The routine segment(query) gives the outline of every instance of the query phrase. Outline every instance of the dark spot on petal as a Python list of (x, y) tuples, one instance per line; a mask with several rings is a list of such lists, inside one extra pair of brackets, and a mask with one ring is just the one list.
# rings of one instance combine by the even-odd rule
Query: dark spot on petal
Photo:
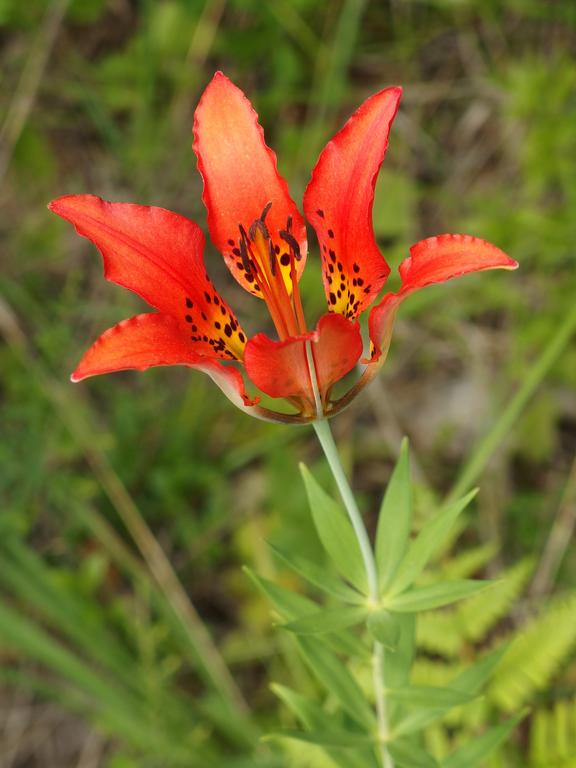
[(211, 297), (209, 293), (208, 292), (204, 292), (204, 295), (207, 303), (210, 304), (211, 302)]
[(193, 322), (193, 320), (192, 318), (188, 313), (185, 317), (186, 322), (191, 323)]
[(328, 236), (333, 239), (334, 237), (334, 233), (332, 229), (328, 229)]
[(229, 239), (228, 242), (228, 243), (231, 247), (235, 245), (235, 241), (233, 239)]
[(336, 296), (335, 294), (331, 292), (329, 296), (329, 300), (332, 305), (336, 304), (337, 301)]
[(224, 332), (227, 337), (231, 337), (232, 333), (232, 329), (230, 325), (228, 324), (226, 324), (224, 328)]
[(193, 308), (193, 303), (190, 298), (186, 298), (186, 306), (189, 308)]
[(215, 328), (218, 330), (222, 329), (221, 328), (221, 323), (218, 321), (217, 320), (214, 324)]
[(356, 263), (354, 263), (353, 266), (353, 270), (355, 273), (359, 273), (360, 272), (360, 268), (358, 264)]
[(290, 257), (288, 253), (283, 253), (280, 259), (280, 263), (284, 266), (288, 266), (290, 263)]
[(364, 283), (364, 282), (363, 278), (357, 278), (357, 285), (361, 287)]
[(244, 333), (240, 331), (238, 335), (240, 342), (243, 343), (245, 342), (245, 337)]
[(219, 299), (217, 295), (214, 296), (214, 297), (214, 303), (217, 307), (220, 303)]
[(333, 262), (336, 262), (336, 255), (334, 250), (330, 249), (329, 254), (330, 257)]
[(207, 321), (208, 318), (207, 317), (205, 313), (203, 311), (201, 314), (203, 320), (206, 321)]
[(320, 209), (319, 208), (316, 212), (319, 217), (324, 218), (324, 211)]
[[(236, 247), (234, 248), (233, 248), (232, 252), (236, 257), (240, 257), (241, 255), (240, 249)], [(242, 267), (242, 264), (241, 265)]]

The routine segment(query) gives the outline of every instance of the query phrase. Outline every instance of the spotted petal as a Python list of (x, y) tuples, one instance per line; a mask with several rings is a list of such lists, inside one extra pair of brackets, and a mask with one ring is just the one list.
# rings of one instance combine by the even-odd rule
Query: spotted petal
[(388, 88), (368, 98), (327, 145), (321, 154), (303, 198), (305, 215), (316, 231), (321, 250), (324, 286), (330, 310), (354, 319), (371, 303), (382, 287), (390, 270), (375, 241), (372, 222), (372, 211), (376, 178), (387, 148), (390, 127), (397, 111), (401, 93), (401, 88)]
[(518, 263), (492, 244), (482, 239), (460, 234), (445, 234), (420, 241), (411, 247), (410, 256), (401, 263), (399, 269), (402, 282), (400, 292), (386, 294), (380, 303), (371, 310), (369, 321), (369, 330), (372, 347), (372, 360), (377, 361), (385, 355), (389, 345), (395, 314), (402, 300), (411, 293), (426, 286), (443, 282), (469, 273), (498, 268), (510, 270), (517, 268)]
[(246, 338), (233, 312), (214, 287), (206, 272), (203, 259), (204, 235), (195, 223), (179, 215), (161, 208), (122, 203), (110, 203), (92, 195), (68, 195), (50, 202), (49, 209), (74, 224), (78, 233), (92, 241), (103, 254), (105, 278), (136, 293), (155, 308), (187, 324), (189, 339), (195, 343), (198, 353), (229, 359), (241, 359)]
[(316, 329), (308, 334), (279, 341), (272, 340), (264, 334), (259, 334), (248, 341), (245, 352), (245, 365), (249, 377), (259, 389), (272, 397), (299, 398), (305, 400), (314, 410), (314, 394), (307, 361), (306, 343), (310, 341), (321, 398), (325, 401), (332, 386), (356, 366), (362, 352), (362, 341), (358, 323), (334, 314), (325, 314), (319, 321)]
[(307, 247), (304, 221), (289, 194), (286, 182), (278, 173), (276, 155), (265, 143), (263, 130), (258, 121), (258, 117), (244, 93), (219, 71), (202, 94), (194, 119), (194, 150), (198, 158), (198, 167), (204, 182), (203, 199), (208, 212), (208, 224), (212, 241), (223, 255), (232, 274), (243, 287), (255, 295), (263, 296), (241, 256), (239, 224), (248, 231), (253, 222), (260, 217), (266, 206), (272, 203), (265, 220), (280, 263), (287, 286), (291, 289), (288, 243), (279, 233), (288, 229), (288, 220), (291, 219), (291, 234), (299, 246), (299, 260), (295, 263), (298, 278), (304, 267)]
[(88, 377), (123, 370), (133, 369), (141, 371), (153, 366), (184, 365), (206, 372), (233, 403), (240, 408), (254, 405), (256, 401), (250, 399), (247, 394), (241, 374), (236, 368), (224, 365), (217, 360), (198, 353), (197, 346), (188, 339), (181, 326), (172, 316), (161, 314), (142, 314), (123, 321), (102, 334), (84, 355), (71, 377), (73, 382), (77, 382)]

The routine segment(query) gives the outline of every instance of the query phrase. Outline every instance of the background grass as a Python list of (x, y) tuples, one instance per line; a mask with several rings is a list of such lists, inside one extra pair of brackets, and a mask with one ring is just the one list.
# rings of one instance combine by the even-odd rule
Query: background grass
[[(206, 224), (189, 131), (195, 102), (215, 70), (221, 68), (251, 96), (297, 201), (323, 144), (367, 95), (387, 85), (402, 84), (406, 91), (378, 186), (374, 217), (377, 237), (394, 268), (415, 240), (444, 231), (463, 231), (493, 240), (521, 263), (514, 274), (484, 274), (416, 295), (402, 307), (389, 360), (380, 378), (334, 425), (366, 512), (373, 517), (404, 433), (411, 438), (422, 518), (431, 499), (450, 493), (471, 454), (477, 457), (459, 485), (477, 482), (482, 487), (471, 529), (457, 547), (492, 545), (476, 573), (496, 573), (528, 554), (535, 564), (525, 594), (499, 632), (521, 623), (543, 603), (573, 587), (576, 562), (569, 545), (576, 515), (576, 351), (572, 338), (576, 289), (576, 5), (532, 0), (345, 0), (323, 4), (310, 0), (27, 0), (0, 0), (1, 87), (0, 94), (0, 647), (3, 687), (0, 699), (0, 765), (39, 768), (207, 765), (304, 765), (304, 758), (255, 745), (258, 734), (285, 718), (267, 685), (271, 679), (311, 685), (281, 635), (271, 631), (268, 610), (240, 570), (242, 563), (290, 582), (265, 545), (266, 537), (317, 556), (296, 465), (300, 459), (322, 467), (310, 430), (262, 424), (238, 414), (202, 375), (175, 368), (113, 375), (72, 387), (67, 376), (96, 334), (143, 306), (136, 297), (103, 281), (96, 251), (46, 210), (46, 201), (62, 193), (91, 192), (110, 199), (161, 205)], [(208, 269), (251, 333), (263, 328), (263, 310), (229, 278), (217, 253), (208, 247)], [(569, 643), (563, 661), (534, 702), (545, 709), (575, 694), (576, 674)], [(318, 259), (314, 251), (303, 282), (304, 303), (310, 321), (324, 311)], [(526, 765), (530, 732), (523, 731), (498, 765)]]

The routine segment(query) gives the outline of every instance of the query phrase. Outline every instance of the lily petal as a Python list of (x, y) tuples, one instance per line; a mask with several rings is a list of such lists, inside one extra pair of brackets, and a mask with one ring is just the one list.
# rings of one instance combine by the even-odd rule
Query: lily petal
[(161, 314), (142, 314), (123, 321), (102, 334), (85, 354), (71, 377), (72, 381), (77, 382), (88, 377), (122, 370), (133, 369), (141, 371), (153, 366), (176, 365), (184, 365), (206, 372), (233, 403), (241, 408), (253, 405), (257, 402), (247, 395), (241, 374), (236, 368), (225, 366), (217, 360), (198, 353), (195, 345), (184, 335), (177, 321), (172, 316)]
[(518, 268), (518, 263), (492, 244), (479, 238), (460, 234), (444, 234), (420, 241), (410, 248), (410, 256), (401, 263), (399, 268), (402, 284), (399, 293), (387, 293), (378, 305), (371, 310), (369, 321), (369, 331), (372, 348), (372, 362), (378, 361), (387, 352), (396, 312), (401, 301), (411, 293), (426, 286), (443, 282), (470, 273), (498, 268), (512, 270)]
[(401, 88), (389, 88), (379, 92), (367, 99), (326, 146), (320, 156), (304, 196), (304, 209), (306, 217), (316, 231), (320, 246), (323, 265), (323, 282), (330, 310), (355, 319), (376, 297), (391, 270), (376, 245), (372, 222), (372, 211), (376, 178), (387, 148), (390, 128), (397, 111), (401, 94)]
[(287, 287), (291, 291), (290, 266), (282, 263), (282, 256), (289, 251), (287, 241), (280, 236), (280, 231), (289, 231), (299, 246), (299, 258), (295, 265), (298, 279), (304, 267), (307, 247), (304, 220), (290, 196), (286, 182), (278, 172), (276, 155), (265, 143), (263, 130), (258, 121), (258, 116), (244, 93), (220, 72), (217, 72), (203, 93), (194, 116), (194, 140), (193, 147), (198, 159), (198, 167), (204, 182), (203, 199), (208, 212), (208, 225), (212, 241), (222, 254), (233, 276), (246, 290), (262, 298), (262, 294), (241, 257), (239, 225), (247, 231), (271, 202), (265, 221), (279, 260)]
[(206, 272), (203, 258), (204, 236), (200, 228), (193, 222), (179, 215), (161, 208), (122, 203), (110, 203), (92, 195), (69, 195), (58, 198), (49, 204), (50, 210), (72, 223), (78, 233), (92, 241), (103, 255), (105, 278), (138, 294), (153, 307), (187, 325), (191, 341), (199, 344), (198, 351), (208, 355), (229, 359), (241, 359), (246, 337), (233, 312), (214, 287)]
[(249, 340), (246, 347), (244, 360), (248, 376), (259, 389), (272, 397), (301, 398), (314, 406), (314, 396), (306, 354), (306, 342), (310, 342), (321, 396), (325, 400), (332, 386), (354, 368), (362, 353), (362, 340), (358, 323), (334, 314), (326, 314), (320, 318), (315, 330), (307, 334), (280, 341), (273, 340), (261, 333)]

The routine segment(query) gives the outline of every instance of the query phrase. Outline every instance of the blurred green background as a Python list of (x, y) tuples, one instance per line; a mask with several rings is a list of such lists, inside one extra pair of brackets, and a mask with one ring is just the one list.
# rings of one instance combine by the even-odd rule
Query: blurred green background
[[(394, 270), (416, 239), (446, 231), (467, 232), (493, 241), (521, 263), (516, 273), (488, 273), (422, 292), (403, 305), (383, 375), (333, 425), (370, 524), (404, 434), (410, 437), (420, 519), (451, 489), (478, 483), (482, 488), (467, 530), (436, 565), (442, 573), (510, 577), (479, 627), (473, 610), (431, 617), (421, 630), (420, 676), (428, 681), (508, 636), (513, 650), (490, 691), (485, 709), (494, 720), (528, 703), (532, 714), (489, 766), (576, 766), (575, 559), (570, 540), (576, 515), (576, 349), (571, 339), (576, 323), (576, 3), (532, 0), (159, 0), (0, 0), (0, 264), (0, 767), (5, 768), (154, 768), (178, 766), (330, 766), (324, 756), (306, 757), (293, 745), (259, 745), (258, 733), (293, 723), (268, 688), (271, 679), (309, 690), (314, 687), (240, 567), (246, 562), (264, 575), (297, 586), (267, 550), (266, 538), (319, 557), (296, 465), (303, 459), (329, 481), (310, 430), (257, 423), (236, 411), (203, 375), (176, 368), (119, 374), (72, 386), (67, 380), (81, 354), (100, 332), (143, 307), (138, 298), (104, 281), (96, 250), (45, 209), (49, 199), (63, 193), (90, 192), (109, 199), (161, 205), (206, 225), (190, 135), (193, 106), (215, 70), (223, 69), (251, 97), (298, 202), (320, 149), (364, 98), (386, 85), (401, 84), (406, 90), (377, 188), (375, 233)], [(228, 276), (216, 251), (208, 247), (208, 269), (251, 333), (262, 328), (263, 309)], [(319, 264), (314, 249), (302, 286), (309, 321), (324, 311)], [(459, 730), (432, 730), (428, 745), (442, 755)]]

